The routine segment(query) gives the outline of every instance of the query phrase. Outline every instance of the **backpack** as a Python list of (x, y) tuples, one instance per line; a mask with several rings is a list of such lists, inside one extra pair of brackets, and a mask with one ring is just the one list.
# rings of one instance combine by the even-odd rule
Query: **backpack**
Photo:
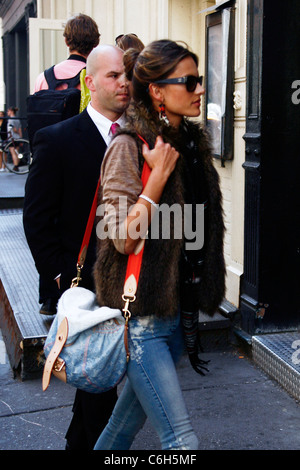
[[(28, 135), (31, 148), (35, 132), (42, 128), (59, 122), (78, 114), (80, 107), (81, 92), (78, 88), (74, 88), (80, 83), (80, 78), (81, 70), (76, 76), (69, 79), (56, 79), (54, 72), (54, 65), (44, 72), (45, 78), (48, 84), (49, 89), (39, 91), (27, 97), (27, 113)], [(57, 87), (62, 84), (67, 84), (69, 88), (62, 90), (56, 90)]]

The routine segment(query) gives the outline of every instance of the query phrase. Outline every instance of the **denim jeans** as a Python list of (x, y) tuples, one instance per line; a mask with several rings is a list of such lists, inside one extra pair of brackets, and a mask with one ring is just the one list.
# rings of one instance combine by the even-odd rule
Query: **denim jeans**
[(95, 445), (95, 450), (129, 450), (136, 435), (143, 425), (147, 417), (157, 432), (160, 439), (162, 449), (172, 449), (198, 450), (198, 440), (192, 429), (180, 387), (175, 366), (183, 352), (183, 341), (179, 314), (178, 316), (166, 319), (160, 319), (154, 316), (132, 318), (129, 323), (129, 344), (131, 357), (128, 365), (127, 380), (115, 407), (109, 422)]

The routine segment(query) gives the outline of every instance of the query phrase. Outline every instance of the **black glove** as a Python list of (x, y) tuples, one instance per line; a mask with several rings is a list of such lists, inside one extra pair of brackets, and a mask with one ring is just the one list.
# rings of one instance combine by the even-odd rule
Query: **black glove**
[(182, 310), (181, 313), (182, 322), (186, 347), (191, 365), (196, 372), (202, 375), (205, 375), (204, 371), (210, 371), (205, 367), (210, 361), (203, 361), (199, 356), (199, 352), (202, 350), (198, 341), (198, 311), (194, 312), (188, 312)]
[(189, 359), (192, 366), (194, 370), (198, 373), (202, 375), (205, 375), (204, 371), (210, 372), (209, 371), (209, 369), (205, 367), (210, 361), (204, 361), (198, 356), (198, 352), (196, 351), (194, 352), (188, 353)]

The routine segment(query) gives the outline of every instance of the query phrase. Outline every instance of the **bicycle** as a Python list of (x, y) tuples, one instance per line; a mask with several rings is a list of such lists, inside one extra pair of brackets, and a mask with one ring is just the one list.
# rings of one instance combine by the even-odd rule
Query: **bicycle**
[[(29, 167), (32, 159), (31, 154), (30, 145), (28, 140), (23, 138), (19, 138), (15, 139), (10, 131), (8, 133), (8, 138), (5, 140), (0, 142), (0, 151), (3, 155), (2, 159), (5, 166), (9, 171), (16, 174), (21, 175), (25, 174), (29, 172)], [(13, 158), (13, 154), (18, 161), (18, 165), (15, 165)]]

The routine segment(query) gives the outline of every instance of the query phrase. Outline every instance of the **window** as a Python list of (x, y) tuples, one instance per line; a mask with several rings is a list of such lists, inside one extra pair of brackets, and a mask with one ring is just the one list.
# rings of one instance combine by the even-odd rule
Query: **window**
[(233, 105), (234, 77), (234, 11), (231, 7), (211, 14), (206, 17), (206, 108), (206, 114), (205, 119), (207, 128), (211, 136), (213, 148), (214, 157), (221, 159), (223, 166), (225, 161), (233, 159), (233, 120), (234, 116)]

